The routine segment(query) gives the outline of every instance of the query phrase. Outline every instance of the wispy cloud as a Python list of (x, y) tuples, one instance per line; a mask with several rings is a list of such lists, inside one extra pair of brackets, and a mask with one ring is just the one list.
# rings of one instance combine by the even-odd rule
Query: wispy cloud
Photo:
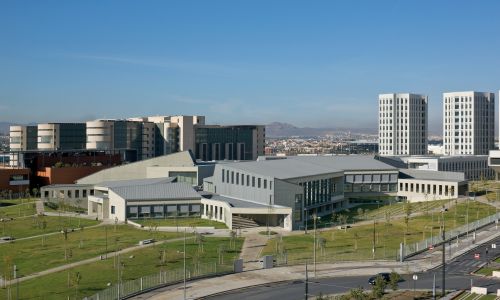
[(226, 75), (232, 75), (238, 73), (244, 72), (244, 68), (231, 65), (202, 62), (192, 61), (172, 60), (164, 58), (140, 58), (124, 56), (106, 55), (71, 54), (67, 56), (73, 59), (104, 62), (108, 63), (112, 63), (151, 67), (169, 69), (186, 72), (203, 73)]

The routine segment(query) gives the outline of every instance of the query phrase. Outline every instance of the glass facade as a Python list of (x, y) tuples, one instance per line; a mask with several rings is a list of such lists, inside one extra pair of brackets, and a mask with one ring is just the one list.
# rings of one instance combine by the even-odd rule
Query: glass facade
[(322, 179), (310, 181), (302, 182), (298, 184), (303, 187), (304, 193), (304, 200), (305, 206), (310, 206), (328, 202), (330, 202), (332, 197), (335, 196), (342, 195), (342, 189), (338, 187), (338, 183), (335, 183), (334, 178), (330, 178), (326, 179)]
[(184, 182), (193, 185), (198, 185), (197, 174), (196, 172), (176, 171), (170, 171), (169, 173), (169, 177), (176, 177), (178, 182)]
[(197, 216), (201, 216), (201, 204), (160, 204), (156, 205), (133, 205), (127, 206), (127, 218), (132, 219), (154, 218), (183, 217)]
[(59, 149), (61, 150), (86, 149), (86, 123), (59, 123)]
[(205, 161), (214, 160), (253, 160), (253, 133), (257, 126), (231, 126), (229, 127), (199, 127), (195, 129), (195, 153), (196, 159), (200, 159)]
[(375, 192), (397, 192), (397, 187), (398, 173), (386, 173), (380, 174), (374, 173), (372, 174), (351, 174), (345, 175), (344, 180), (344, 190), (346, 193)]
[(135, 150), (137, 156), (134, 160), (140, 160), (142, 157), (142, 148), (143, 144), (142, 135), (143, 125), (141, 122), (117, 121), (114, 125), (114, 149), (131, 149)]

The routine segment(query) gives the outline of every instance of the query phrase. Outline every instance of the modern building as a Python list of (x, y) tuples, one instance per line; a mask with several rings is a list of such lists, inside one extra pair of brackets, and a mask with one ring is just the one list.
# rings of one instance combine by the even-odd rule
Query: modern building
[(121, 151), (125, 161), (135, 161), (150, 158), (155, 156), (155, 127), (153, 123), (141, 120), (123, 120), (103, 119), (87, 122), (86, 125), (86, 137), (87, 135), (86, 148), (88, 149)]
[(488, 161), (488, 165), (494, 172), (494, 179), (499, 182), (500, 178), (500, 150), (490, 150), (489, 152)]
[(382, 155), (423, 155), (427, 154), (428, 120), (428, 101), (427, 96), (417, 94), (405, 93), (395, 93), (391, 94), (379, 94), (379, 153)]
[(234, 125), (230, 126), (210, 125), (196, 125), (194, 131), (194, 137), (195, 149), (193, 149), (196, 158), (203, 161), (220, 160), (256, 160), (259, 156), (264, 155), (265, 139), (265, 126), (251, 125)]
[[(9, 151), (14, 152), (20, 151), (33, 150), (37, 149), (37, 136), (38, 138), (37, 130), (37, 126), (10, 126), (10, 138)], [(9, 159), (10, 165), (14, 167), (18, 165), (17, 155), (10, 155)]]
[(152, 178), (176, 177), (178, 182), (183, 182), (188, 183), (193, 186), (201, 186), (204, 178), (212, 175), (214, 167), (214, 163), (197, 162), (194, 157), (191, 151), (185, 151), (126, 164), (103, 170), (83, 178), (77, 180), (77, 184), (97, 184), (108, 181), (131, 180), (136, 180)]
[(494, 149), (495, 123), (495, 98), (494, 93), (488, 93), (469, 91), (467, 92), (452, 92), (443, 94), (443, 135), (444, 151), (445, 155), (488, 155), (488, 151)]
[(397, 195), (400, 199), (407, 200), (414, 202), (421, 201), (428, 201), (452, 199), (456, 199), (460, 195), (465, 195), (467, 188), (467, 181), (465, 178), (463, 173), (455, 172), (447, 172), (409, 169), (407, 170), (401, 170), (400, 177), (398, 181), (399, 187)]
[(42, 151), (51, 150), (77, 150), (86, 149), (86, 123), (47, 123), (45, 124), (38, 124), (37, 131), (38, 138), (37, 149)]
[(493, 179), (495, 175), (493, 169), (488, 166), (488, 155), (463, 155), (459, 156), (405, 156), (385, 157), (380, 160), (397, 167), (404, 169), (427, 170), (432, 171), (455, 172), (465, 173), (464, 174), (466, 180), (474, 180)]
[[(212, 177), (205, 179), (204, 184), (204, 190), (220, 195), (225, 199), (235, 199), (263, 205), (285, 207), (292, 208), (292, 219), (287, 219), (286, 215), (276, 215), (277, 223), (283, 226), (297, 229), (304, 225), (305, 220), (314, 215), (321, 216), (330, 214), (335, 210), (346, 208), (349, 203), (349, 197), (390, 194), (396, 195), (397, 189), (398, 169), (376, 160), (372, 157), (366, 156), (300, 156), (296, 157), (264, 157), (252, 162), (238, 162), (217, 164)], [(243, 217), (258, 220), (258, 216), (250, 214), (239, 214)]]
[(30, 170), (25, 168), (0, 167), (0, 196), (3, 197), (12, 196), (16, 197), (24, 195), (25, 191), (30, 188)]

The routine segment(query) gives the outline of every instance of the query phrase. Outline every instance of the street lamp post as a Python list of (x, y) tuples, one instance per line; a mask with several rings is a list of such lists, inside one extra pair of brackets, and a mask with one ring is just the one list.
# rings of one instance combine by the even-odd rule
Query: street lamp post
[(305, 226), (305, 234), (307, 234), (307, 225), (308, 217), (307, 208), (304, 208), (304, 212)]
[(416, 281), (418, 280), (418, 276), (419, 275), (415, 274), (413, 276), (413, 291), (414, 297), (412, 298), (416, 299)]
[(374, 260), (375, 258), (376, 241), (376, 222), (374, 218), (373, 229), (373, 243), (372, 254)]
[(183, 247), (183, 270), (184, 268), (183, 277), (183, 296), (184, 300), (186, 300), (186, 228), (184, 228), (184, 232)]
[(313, 255), (314, 263), (313, 261), (314, 267), (314, 277), (316, 277), (316, 221), (320, 219), (321, 218), (316, 216), (318, 215), (314, 214), (313, 216), (314, 226), (314, 235), (313, 242), (314, 240), (313, 249)]
[(446, 210), (442, 209), (442, 244), (443, 242), (442, 247), (442, 297), (444, 297), (445, 293), (445, 270), (446, 266), (445, 257), (445, 231), (444, 212)]

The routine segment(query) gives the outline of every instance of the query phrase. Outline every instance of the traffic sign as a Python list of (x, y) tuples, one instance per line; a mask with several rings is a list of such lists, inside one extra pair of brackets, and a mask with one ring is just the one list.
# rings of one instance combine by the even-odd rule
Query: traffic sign
[(479, 253), (475, 253), (474, 256), (475, 259), (480, 259), (480, 254)]

